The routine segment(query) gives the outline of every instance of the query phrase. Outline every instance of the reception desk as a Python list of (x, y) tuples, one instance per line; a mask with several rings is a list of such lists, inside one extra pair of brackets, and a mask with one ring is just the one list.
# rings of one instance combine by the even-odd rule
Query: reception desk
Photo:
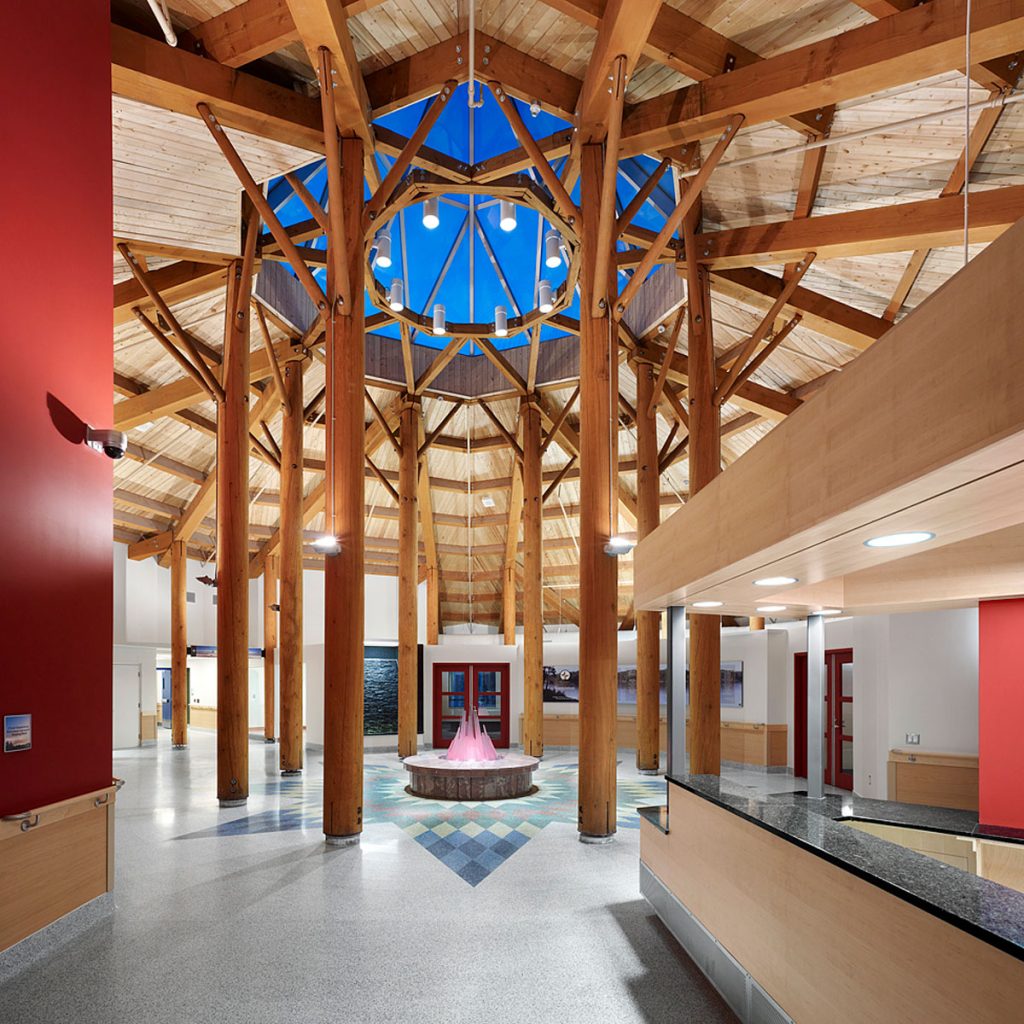
[(1024, 895), (848, 825), (850, 819), (866, 819), (942, 831), (969, 830), (976, 819), (967, 812), (902, 805), (843, 796), (813, 802), (793, 794), (754, 800), (711, 776), (683, 776), (669, 780), (667, 808), (645, 809), (641, 823), (641, 889), (661, 917), (727, 999), (741, 1020), (888, 1024), (899, 1021), (939, 1024), (995, 1024), (1020, 1019), (1024, 1002)]

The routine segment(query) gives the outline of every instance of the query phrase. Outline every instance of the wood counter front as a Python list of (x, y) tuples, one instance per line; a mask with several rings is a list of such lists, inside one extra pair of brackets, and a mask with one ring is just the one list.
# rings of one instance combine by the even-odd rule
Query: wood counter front
[(664, 834), (646, 819), (641, 821), (641, 860), (798, 1024), (893, 1024), (897, 1022), (937, 1024), (1003, 1024), (1020, 1019), (1024, 1002), (1024, 962), (805, 849), (679, 786), (669, 785), (669, 834)]

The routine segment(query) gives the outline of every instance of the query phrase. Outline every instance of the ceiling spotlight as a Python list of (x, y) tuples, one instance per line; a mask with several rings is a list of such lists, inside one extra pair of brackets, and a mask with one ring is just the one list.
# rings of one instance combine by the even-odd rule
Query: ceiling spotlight
[(392, 267), (391, 250), (391, 240), (390, 233), (386, 228), (378, 233), (376, 237), (377, 252), (376, 259), (376, 265), (385, 269)]
[(541, 313), (550, 313), (553, 309), (551, 282), (545, 279), (541, 279), (538, 285), (538, 308)]
[(496, 337), (506, 337), (508, 334), (507, 317), (507, 311), (506, 307), (502, 305), (497, 305), (494, 310), (494, 322), (495, 330), (494, 332)]
[(538, 99), (531, 102), (529, 109), (532, 117), (537, 117), (541, 111), (541, 105)]
[(436, 336), (444, 335), (446, 330), (446, 313), (445, 306), (440, 304), (435, 304), (433, 308), (432, 329), (432, 333)]
[(551, 229), (545, 236), (544, 242), (545, 254), (545, 267), (552, 269), (559, 267), (562, 263), (562, 257), (560, 249), (561, 238), (560, 234), (557, 230)]
[(886, 548), (913, 545), (934, 539), (935, 534), (927, 531), (910, 531), (875, 537), (864, 542), (866, 546), (873, 548)]
[(439, 201), (437, 196), (430, 196), (423, 203), (422, 223), (424, 228), (431, 230), (436, 229), (439, 225)]
[(711, 600), (707, 600), (703, 601), (695, 602), (690, 607), (697, 608), (713, 608), (722, 606), (723, 602)]
[(764, 587), (773, 587), (790, 585), (798, 582), (797, 578), (786, 576), (775, 576), (759, 579), (754, 581), (754, 585)]
[(391, 282), (389, 293), (389, 306), (392, 311), (397, 312), (401, 312), (404, 308), (403, 293), (404, 289), (402, 280), (398, 278), (393, 278)]
[(487, 508), (495, 508), (495, 502), (493, 498), (489, 495), (484, 495), (481, 500), (482, 505)]
[(502, 230), (506, 232), (512, 232), (516, 227), (517, 219), (515, 203), (502, 198), (500, 201), (500, 216), (499, 225)]
[(787, 606), (781, 605), (768, 605), (756, 607), (757, 612), (762, 613), (772, 613), (781, 612), (787, 610)]
[(326, 556), (334, 556), (339, 554), (341, 550), (341, 544), (339, 540), (336, 536), (329, 534), (324, 534), (313, 540), (312, 547), (317, 551)]
[(604, 554), (614, 557), (627, 554), (633, 549), (634, 545), (629, 539), (621, 536), (612, 536), (604, 546)]

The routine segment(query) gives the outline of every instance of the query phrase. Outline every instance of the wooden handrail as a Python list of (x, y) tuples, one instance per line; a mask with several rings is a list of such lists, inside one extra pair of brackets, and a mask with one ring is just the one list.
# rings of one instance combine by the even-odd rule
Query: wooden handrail
[(41, 827), (57, 823), (82, 813), (111, 805), (115, 802), (117, 792), (123, 784), (123, 780), (114, 779), (110, 786), (66, 799), (43, 807), (0, 817), (0, 841), (13, 838)]

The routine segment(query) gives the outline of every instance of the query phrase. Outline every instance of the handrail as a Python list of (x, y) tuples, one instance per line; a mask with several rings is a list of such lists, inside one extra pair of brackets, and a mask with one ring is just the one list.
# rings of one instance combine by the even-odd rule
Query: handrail
[(108, 787), (82, 794), (45, 806), (11, 814), (0, 817), (0, 841), (35, 830), (37, 828), (56, 823), (85, 812), (110, 806), (116, 801), (116, 794), (124, 784), (124, 780), (115, 778)]

